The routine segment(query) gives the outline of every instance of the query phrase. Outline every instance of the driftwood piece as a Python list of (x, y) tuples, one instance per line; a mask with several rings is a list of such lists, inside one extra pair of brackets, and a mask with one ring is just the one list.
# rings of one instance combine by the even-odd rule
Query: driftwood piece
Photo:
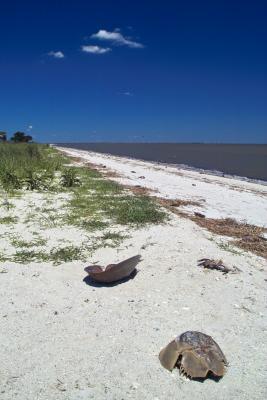
[(84, 270), (88, 273), (91, 278), (97, 282), (110, 283), (118, 281), (128, 277), (132, 274), (135, 269), (137, 264), (141, 261), (141, 255), (136, 255), (121, 262), (116, 264), (109, 264), (106, 268), (98, 265), (90, 266), (86, 267)]
[(225, 373), (225, 366), (227, 366), (227, 360), (219, 346), (213, 339), (212, 337), (200, 332), (192, 331), (187, 331), (176, 338), (160, 351), (159, 359), (163, 367), (171, 371), (176, 365), (179, 369), (181, 374), (193, 379), (200, 378), (206, 378), (210, 372), (216, 377), (222, 377)]

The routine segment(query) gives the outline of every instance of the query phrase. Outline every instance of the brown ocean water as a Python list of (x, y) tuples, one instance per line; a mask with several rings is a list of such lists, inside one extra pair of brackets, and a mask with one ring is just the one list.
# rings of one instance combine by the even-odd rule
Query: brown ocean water
[(96, 152), (128, 157), (149, 161), (186, 166), (192, 168), (208, 170), (214, 173), (231, 175), (245, 177), (251, 179), (267, 181), (267, 144), (200, 144), (194, 143), (190, 144), (182, 143), (102, 143), (58, 143), (58, 145)]

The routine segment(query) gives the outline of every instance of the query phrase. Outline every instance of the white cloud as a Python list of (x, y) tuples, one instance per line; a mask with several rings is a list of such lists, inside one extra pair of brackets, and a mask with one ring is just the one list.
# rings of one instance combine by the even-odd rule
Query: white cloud
[(133, 93), (132, 93), (128, 91), (120, 93), (125, 96), (133, 96)]
[(116, 31), (111, 32), (104, 30), (100, 30), (96, 33), (92, 35), (91, 34), (91, 38), (102, 40), (110, 41), (117, 45), (124, 45), (133, 48), (142, 48), (145, 46), (142, 44), (134, 41), (129, 38), (125, 37), (120, 33), (118, 29), (114, 30)]
[(83, 47), (82, 45), (82, 51), (87, 53), (98, 54), (104, 54), (109, 52), (112, 50), (109, 48), (105, 48), (97, 46), (88, 45), (84, 45)]
[(50, 51), (48, 54), (48, 55), (57, 59), (61, 59), (65, 57), (64, 53), (61, 51)]
[(32, 124), (31, 126), (30, 124), (27, 129), (28, 130), (32, 130), (33, 128)]

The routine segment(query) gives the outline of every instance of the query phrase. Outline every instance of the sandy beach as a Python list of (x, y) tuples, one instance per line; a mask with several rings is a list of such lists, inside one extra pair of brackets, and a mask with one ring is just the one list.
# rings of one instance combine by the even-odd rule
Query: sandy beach
[(195, 201), (201, 203), (200, 207), (187, 207), (188, 210), (204, 212), (206, 217), (217, 218), (233, 218), (238, 221), (267, 227), (267, 186), (240, 180), (205, 174), (206, 173), (181, 169), (166, 165), (119, 157), (80, 150), (57, 147), (66, 154), (83, 160), (98, 165), (104, 174), (106, 169), (112, 171), (120, 175), (114, 178), (109, 177), (124, 185), (129, 185), (133, 186), (138, 185), (145, 187), (154, 191), (153, 195), (169, 199), (177, 199)]
[[(0, 307), (1, 313), (0, 346), (0, 398), (4, 400), (76, 400), (99, 399), (116, 400), (136, 399), (156, 400), (179, 399), (219, 399), (262, 400), (266, 398), (266, 345), (267, 341), (266, 298), (266, 260), (250, 252), (226, 245), (227, 238), (216, 235), (200, 227), (191, 220), (169, 212), (169, 221), (160, 225), (151, 225), (129, 231), (129, 236), (116, 248), (99, 248), (87, 262), (70, 262), (57, 266), (47, 263), (20, 264), (0, 261)], [(64, 153), (78, 159), (78, 163), (91, 163), (110, 179), (128, 186), (138, 186), (150, 189), (152, 195), (162, 198), (194, 201), (199, 204), (181, 207), (189, 215), (199, 212), (210, 218), (229, 218), (267, 228), (267, 187), (259, 184), (215, 176), (142, 161), (72, 149), (58, 148)], [(212, 336), (221, 347), (229, 362), (226, 375), (219, 381), (208, 379), (203, 382), (191, 381), (180, 376), (177, 369), (171, 373), (160, 366), (158, 352), (177, 335), (188, 330), (197, 330)], [(120, 261), (136, 254), (142, 255), (137, 275), (126, 282), (108, 287), (87, 284), (84, 267), (93, 263), (106, 264)], [(220, 271), (206, 270), (197, 266), (197, 260), (205, 257), (223, 260), (227, 266), (239, 268), (240, 272), (223, 275)], [(79, 241), (78, 231), (50, 231), (51, 235), (61, 235), (62, 239)], [(26, 228), (21, 226), (21, 235)], [(32, 201), (38, 202), (37, 195)]]

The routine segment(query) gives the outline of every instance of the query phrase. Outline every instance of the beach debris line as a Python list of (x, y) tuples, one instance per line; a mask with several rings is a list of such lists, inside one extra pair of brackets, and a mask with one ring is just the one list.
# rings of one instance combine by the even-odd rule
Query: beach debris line
[(212, 337), (200, 332), (194, 331), (187, 331), (178, 336), (159, 352), (159, 359), (163, 367), (171, 371), (176, 367), (180, 370), (180, 374), (192, 379), (203, 378), (201, 379), (207, 378), (210, 372), (215, 377), (222, 377), (226, 371), (225, 367), (228, 365), (226, 358), (219, 346), (213, 339)]
[(216, 270), (223, 272), (223, 274), (226, 274), (230, 272), (234, 273), (235, 272), (239, 272), (240, 270), (236, 267), (230, 268), (224, 265), (222, 260), (217, 260), (205, 258), (198, 260), (198, 266), (202, 266), (207, 269)]
[(109, 264), (106, 268), (99, 265), (88, 266), (84, 269), (94, 281), (99, 282), (106, 283), (110, 283), (118, 281), (126, 278), (130, 276), (134, 271), (137, 265), (141, 260), (141, 255), (136, 255), (121, 262), (116, 264)]
[(188, 217), (197, 223), (200, 227), (204, 228), (217, 235), (230, 237), (239, 239), (230, 242), (231, 245), (237, 246), (241, 248), (246, 251), (250, 251), (266, 259), (267, 259), (267, 241), (261, 236), (267, 233), (266, 228), (237, 221), (233, 219), (229, 218), (220, 219), (212, 218), (200, 218), (195, 215), (191, 217), (183, 213), (179, 215)]

